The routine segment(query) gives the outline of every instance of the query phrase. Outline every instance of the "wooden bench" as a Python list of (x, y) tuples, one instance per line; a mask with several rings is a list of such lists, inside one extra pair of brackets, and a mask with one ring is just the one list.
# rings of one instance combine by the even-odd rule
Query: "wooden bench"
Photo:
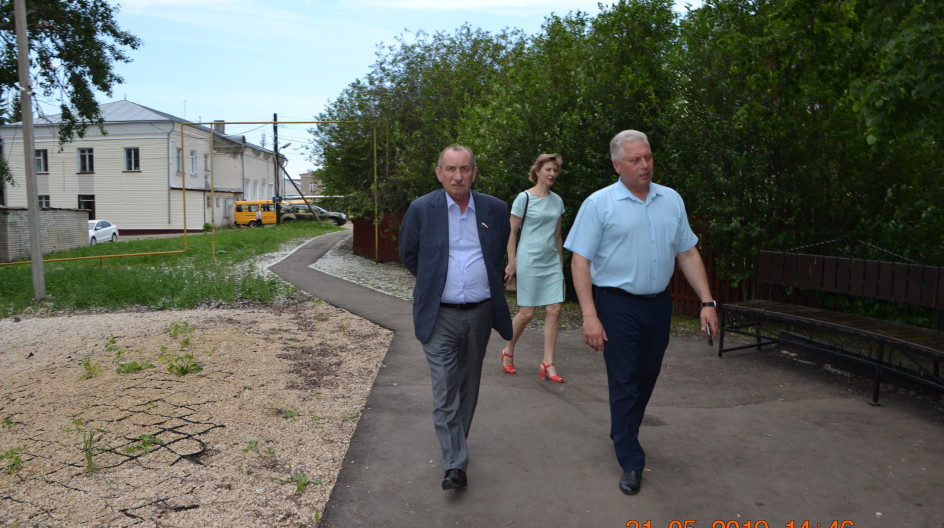
[[(944, 355), (941, 332), (941, 306), (944, 302), (944, 267), (784, 252), (761, 251), (758, 258), (754, 300), (724, 304), (720, 316), (719, 358), (729, 351), (773, 345), (832, 354), (875, 369), (872, 404), (877, 404), (883, 374), (894, 374), (944, 392), (944, 380), (941, 365)], [(854, 303), (856, 298), (897, 304), (904, 310), (916, 310), (924, 314), (934, 328), (921, 327), (824, 308), (831, 301), (838, 305)], [(730, 333), (752, 337), (751, 343), (725, 347), (725, 336)]]

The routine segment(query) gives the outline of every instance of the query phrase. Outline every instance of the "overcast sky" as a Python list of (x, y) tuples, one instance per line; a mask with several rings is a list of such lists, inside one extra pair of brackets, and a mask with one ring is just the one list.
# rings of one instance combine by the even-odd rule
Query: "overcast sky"
[[(143, 45), (131, 54), (134, 62), (117, 66), (125, 82), (115, 88), (111, 98), (101, 95), (99, 103), (124, 99), (191, 121), (270, 122), (276, 113), (280, 121), (310, 121), (351, 82), (366, 75), (375, 60), (378, 44), (393, 44), (398, 34), (410, 37), (418, 31), (452, 33), (464, 23), (496, 34), (505, 28), (517, 28), (532, 36), (539, 32), (546, 16), (554, 13), (562, 16), (579, 10), (594, 16), (600, 11), (596, 0), (160, 0), (119, 0), (118, 26), (142, 39)], [(313, 168), (300, 147), (307, 141), (309, 124), (279, 126), (279, 144), (293, 143), (281, 152), (289, 158), (288, 172), (294, 176)], [(251, 142), (272, 147), (272, 125), (227, 125), (227, 134), (243, 134)]]

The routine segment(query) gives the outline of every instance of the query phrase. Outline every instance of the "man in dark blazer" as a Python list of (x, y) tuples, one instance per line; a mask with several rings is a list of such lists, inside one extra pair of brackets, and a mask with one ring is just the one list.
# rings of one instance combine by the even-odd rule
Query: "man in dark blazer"
[(399, 254), (401, 261), (417, 279), (413, 294), (413, 311), (415, 335), (422, 344), (431, 372), (434, 408), (433, 417), (435, 429), (442, 448), (445, 475), (442, 484), (444, 490), (463, 488), (467, 485), (468, 448), (466, 442), (477, 402), (483, 361), (493, 327), (505, 340), (512, 337), (511, 316), (503, 293), (502, 260), (510, 233), (509, 212), (506, 203), (491, 196), (471, 191), (477, 172), (473, 153), (467, 147), (452, 145), (440, 153), (436, 174), (443, 188), (416, 199), (407, 210), (399, 234)]

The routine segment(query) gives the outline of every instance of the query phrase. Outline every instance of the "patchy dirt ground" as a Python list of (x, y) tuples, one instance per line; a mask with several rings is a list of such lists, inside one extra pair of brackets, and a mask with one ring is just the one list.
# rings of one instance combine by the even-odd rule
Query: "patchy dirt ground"
[[(0, 320), (0, 526), (201, 526), (310, 526), (316, 523), (330, 495), (356, 424), (392, 336), (389, 331), (318, 300), (281, 306), (208, 309), (168, 312), (130, 312)], [(120, 364), (133, 371), (133, 363), (154, 365), (136, 372), (117, 373)]]

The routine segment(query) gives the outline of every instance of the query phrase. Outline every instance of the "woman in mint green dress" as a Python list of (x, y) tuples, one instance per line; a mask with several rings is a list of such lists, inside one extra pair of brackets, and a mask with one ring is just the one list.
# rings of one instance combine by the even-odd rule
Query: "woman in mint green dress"
[[(508, 264), (505, 271), (505, 280), (516, 277), (518, 313), (513, 320), (513, 337), (502, 351), (500, 357), (503, 369), (508, 374), (516, 373), (513, 361), (515, 346), (527, 325), (534, 316), (536, 307), (545, 306), (544, 335), (544, 350), (538, 378), (560, 383), (564, 381), (557, 373), (554, 363), (554, 355), (564, 294), (563, 257), (563, 241), (561, 231), (561, 217), (564, 211), (563, 200), (549, 189), (557, 181), (563, 160), (559, 154), (541, 154), (531, 167), (529, 178), (535, 185), (517, 196), (512, 205), (510, 220), (512, 232), (508, 244)], [(515, 239), (521, 225), (520, 241)]]

